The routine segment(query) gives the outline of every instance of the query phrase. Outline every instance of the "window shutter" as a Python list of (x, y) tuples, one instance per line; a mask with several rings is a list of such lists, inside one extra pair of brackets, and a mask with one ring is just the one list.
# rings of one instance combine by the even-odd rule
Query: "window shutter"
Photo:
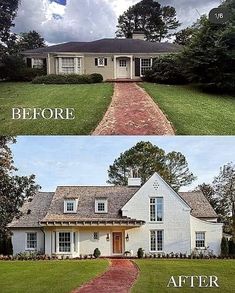
[(32, 59), (31, 58), (27, 58), (26, 63), (27, 63), (27, 67), (31, 68), (32, 66)]
[(140, 76), (140, 58), (135, 58), (135, 76)]
[(105, 66), (107, 66), (107, 58), (105, 58)]
[(95, 58), (95, 66), (98, 66), (98, 58)]
[(47, 58), (43, 59), (43, 65), (45, 69), (47, 66), (47, 59), (45, 59)]

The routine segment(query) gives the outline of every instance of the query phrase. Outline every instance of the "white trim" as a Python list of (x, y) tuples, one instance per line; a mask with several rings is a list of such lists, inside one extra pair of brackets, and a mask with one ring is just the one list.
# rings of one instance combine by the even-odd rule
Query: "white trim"
[[(97, 57), (97, 66), (100, 67), (105, 67), (105, 59), (107, 58), (103, 57)], [(103, 63), (99, 62), (102, 60), (103, 60)]]
[[(108, 200), (106, 199), (95, 199), (95, 213), (103, 214), (108, 212)], [(104, 205), (104, 211), (99, 211), (98, 207), (99, 203), (103, 203)]]
[[(150, 223), (156, 224), (160, 224), (164, 222), (164, 197), (162, 196), (149, 196), (149, 223), (152, 224)], [(162, 219), (161, 221), (157, 221), (157, 199), (158, 199), (161, 198), (162, 200)], [(151, 199), (155, 199), (155, 205), (154, 203), (155, 209), (155, 221), (151, 221), (151, 214), (150, 209), (151, 203)]]
[(133, 79), (133, 55), (115, 55), (114, 58), (114, 79), (117, 79), (117, 59), (120, 58), (129, 58), (130, 60), (130, 79)]
[[(26, 232), (25, 233), (25, 250), (28, 251), (37, 251), (38, 245), (38, 237), (37, 232), (33, 231), (28, 231)], [(30, 248), (27, 246), (28, 242), (27, 244), (28, 240), (27, 242), (28, 238), (28, 234), (36, 234), (36, 248)]]
[(145, 76), (141, 74), (142, 72), (142, 60), (145, 59), (150, 59), (151, 61), (151, 69), (153, 65), (153, 57), (146, 58), (142, 57), (144, 58), (140, 58), (140, 77), (141, 77)]
[[(64, 202), (64, 213), (66, 213), (70, 214), (75, 213), (77, 212), (78, 200), (69, 199), (65, 199)], [(68, 204), (73, 204), (73, 210), (71, 211), (66, 208), (68, 208)]]
[[(206, 242), (206, 231), (195, 231), (195, 248), (198, 249), (205, 249), (207, 247)], [(197, 247), (196, 244), (197, 241), (203, 241), (203, 240), (198, 240), (197, 238), (197, 234), (200, 234), (198, 233), (204, 234), (204, 242), (204, 246), (202, 247)]]
[[(163, 253), (164, 251), (164, 244), (165, 240), (164, 242), (165, 234), (164, 229), (150, 229), (149, 232), (149, 249), (150, 253)], [(157, 236), (156, 232), (158, 231), (162, 231), (163, 235), (162, 233), (162, 250), (157, 250)], [(156, 250), (151, 250), (151, 231), (155, 231), (155, 238), (156, 246)]]

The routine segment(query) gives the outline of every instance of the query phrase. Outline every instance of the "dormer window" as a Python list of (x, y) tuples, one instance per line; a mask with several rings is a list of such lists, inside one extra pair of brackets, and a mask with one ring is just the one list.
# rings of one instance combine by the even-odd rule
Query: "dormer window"
[(64, 203), (64, 213), (76, 213), (77, 207), (77, 205), (78, 201), (76, 200), (65, 200)]
[(107, 199), (96, 199), (95, 202), (95, 213), (107, 213), (108, 211), (107, 203)]

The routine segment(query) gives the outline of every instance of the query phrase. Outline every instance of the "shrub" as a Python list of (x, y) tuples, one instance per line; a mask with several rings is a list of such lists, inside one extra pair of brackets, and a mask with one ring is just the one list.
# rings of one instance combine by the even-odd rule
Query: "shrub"
[(92, 83), (102, 83), (103, 81), (103, 76), (100, 74), (94, 73), (90, 75)]
[(144, 252), (142, 248), (139, 248), (137, 252), (137, 255), (139, 259), (143, 258), (144, 256)]
[(101, 254), (100, 250), (97, 248), (95, 249), (93, 254), (95, 258), (99, 258)]
[(103, 81), (103, 79), (102, 75), (97, 74), (87, 75), (81, 75), (75, 74), (63, 75), (49, 74), (51, 75), (40, 76), (35, 78), (33, 81), (34, 84), (82, 84), (99, 83)]
[(4, 56), (2, 59), (0, 79), (4, 79), (10, 81), (17, 81), (15, 82), (22, 81), (32, 81), (35, 77), (47, 74), (45, 69), (28, 68), (26, 64), (22, 57), (18, 56)]
[(229, 240), (228, 244), (229, 248), (229, 255), (231, 256), (235, 256), (235, 244), (233, 240), (231, 240), (233, 239)]
[(184, 73), (183, 66), (177, 56), (168, 55), (154, 60), (152, 70), (146, 72), (144, 77), (143, 80), (145, 81), (158, 83), (163, 84), (184, 84), (188, 83), (187, 79)]
[(221, 256), (223, 257), (227, 257), (229, 253), (229, 249), (228, 242), (227, 238), (223, 237), (221, 243)]

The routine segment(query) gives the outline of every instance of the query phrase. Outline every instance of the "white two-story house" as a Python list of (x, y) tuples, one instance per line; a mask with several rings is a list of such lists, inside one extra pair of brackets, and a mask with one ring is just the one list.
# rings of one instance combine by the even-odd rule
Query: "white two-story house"
[(178, 253), (190, 255), (195, 248), (202, 250), (209, 247), (215, 255), (219, 255), (222, 235), (222, 224), (217, 223), (217, 215), (203, 194), (199, 192), (191, 192), (177, 193), (156, 173), (141, 187), (139, 178), (129, 178), (129, 186), (125, 187), (112, 186), (96, 187), (84, 186), (58, 187), (54, 193), (46, 193), (40, 192), (29, 202), (23, 206), (22, 215), (19, 219), (14, 219), (10, 226), (12, 233), (13, 250), (14, 254), (26, 251), (40, 251), (47, 254), (74, 258), (83, 255), (93, 254), (94, 248), (99, 248), (102, 256), (115, 256), (122, 255), (128, 251), (136, 255), (138, 248), (143, 248), (147, 254)]

